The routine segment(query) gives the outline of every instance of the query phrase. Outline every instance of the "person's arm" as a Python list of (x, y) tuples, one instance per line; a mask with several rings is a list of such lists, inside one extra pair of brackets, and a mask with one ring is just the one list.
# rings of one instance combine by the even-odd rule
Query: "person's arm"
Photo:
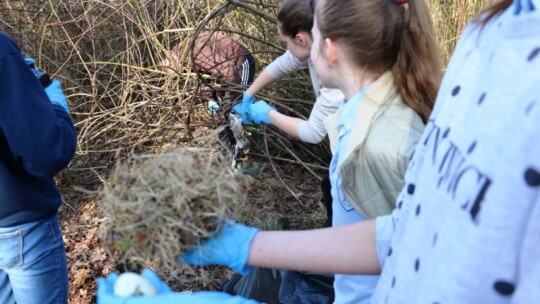
[[(375, 220), (368, 220), (360, 223), (342, 227), (300, 231), (285, 231), (261, 232), (256, 228), (246, 226), (232, 222), (227, 222), (218, 234), (206, 240), (196, 248), (185, 252), (181, 258), (185, 262), (194, 265), (221, 265), (226, 266), (244, 275), (250, 273), (252, 266), (272, 268), (332, 273), (367, 274), (375, 274), (380, 272), (375, 233)], [(321, 246), (324, 242), (328, 246)]]
[(325, 118), (337, 111), (340, 105), (345, 98), (343, 94), (340, 90), (334, 89), (322, 88), (310, 114), (308, 121), (301, 121), (297, 127), (298, 138), (304, 142), (315, 144), (319, 143), (323, 140), (327, 133), (326, 127), (324, 123)]
[(261, 100), (256, 102), (249, 106), (249, 114), (250, 120), (258, 124), (261, 123), (272, 124), (290, 136), (297, 139), (299, 138), (299, 126), (303, 121), (302, 119), (291, 117), (280, 113), (273, 107), (264, 101)]
[(246, 91), (246, 93), (250, 96), (255, 96), (258, 92), (271, 83), (277, 79), (273, 78), (271, 74), (265, 69), (259, 75), (251, 85)]
[(76, 145), (76, 133), (67, 109), (67, 104), (60, 103), (49, 98), (40, 83), (25, 62), (22, 53), (20, 56), (14, 55), (9, 55), (0, 60), (0, 83), (4, 86), (0, 91), (0, 128), (8, 142), (13, 156), (18, 159), (27, 173), (37, 176), (46, 177), (51, 177), (67, 166), (75, 153)]
[[(255, 95), (264, 88), (275, 80), (280, 79), (286, 74), (307, 67), (307, 62), (301, 62), (289, 51), (287, 51), (267, 66), (259, 75), (248, 89), (243, 92), (243, 96), (242, 103), (233, 106), (233, 110), (241, 116), (242, 123), (245, 124), (250, 123), (253, 119), (250, 112), (250, 108), (255, 101)], [(292, 123), (289, 119), (284, 121), (284, 116), (276, 122), (288, 130), (293, 129), (297, 122)], [(265, 122), (270, 124), (270, 119), (265, 111), (264, 116)]]
[(298, 60), (290, 51), (286, 51), (284, 54), (277, 58), (265, 68), (261, 74), (257, 77), (253, 83), (245, 92), (250, 96), (254, 96), (265, 87), (274, 81), (280, 79), (287, 74), (298, 70), (303, 69), (308, 67), (307, 62), (303, 62)]
[(250, 114), (253, 120), (257, 123), (263, 122), (272, 124), (295, 139), (299, 139), (305, 142), (315, 144), (321, 142), (327, 134), (324, 120), (327, 116), (335, 112), (344, 98), (343, 94), (338, 90), (334, 90), (323, 88), (313, 107), (308, 120), (304, 120), (299, 118), (288, 116), (281, 113), (263, 101), (255, 102), (250, 108)]
[[(356, 274), (380, 274), (380, 268), (375, 245), (375, 221), (371, 220), (351, 225), (339, 227), (313, 230), (261, 232), (257, 233), (251, 244), (248, 261), (248, 265), (260, 267), (329, 273)], [(321, 246), (321, 244), (328, 244), (328, 246)]]
[(304, 120), (279, 113), (276, 109), (268, 111), (268, 116), (272, 124), (278, 128), (282, 131), (286, 133), (291, 137), (296, 139), (300, 139), (299, 132), (299, 126)]
[(251, 112), (250, 108), (255, 101), (255, 94), (261, 90), (276, 79), (272, 77), (270, 73), (269, 74), (266, 68), (255, 80), (252, 84), (247, 90), (243, 92), (242, 102), (234, 106), (233, 107), (233, 111), (239, 114), (241, 118), (243, 124), (247, 124), (252, 122)]

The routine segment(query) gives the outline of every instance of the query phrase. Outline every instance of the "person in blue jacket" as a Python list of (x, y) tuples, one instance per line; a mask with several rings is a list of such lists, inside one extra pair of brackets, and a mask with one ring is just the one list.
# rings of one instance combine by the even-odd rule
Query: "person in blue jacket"
[(6, 34), (0, 32), (0, 303), (17, 303), (21, 304), (38, 303), (68, 303), (68, 280), (66, 255), (59, 224), (57, 218), (57, 212), (62, 200), (53, 177), (70, 163), (76, 149), (76, 132), (69, 114), (68, 106), (59, 81), (54, 80), (45, 87), (36, 76), (38, 69), (34, 67), (34, 72), (14, 41)]

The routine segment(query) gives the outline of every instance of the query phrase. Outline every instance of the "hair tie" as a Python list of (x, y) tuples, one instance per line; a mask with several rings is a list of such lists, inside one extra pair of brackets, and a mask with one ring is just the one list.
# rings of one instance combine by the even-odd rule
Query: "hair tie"
[(407, 3), (407, 0), (394, 0), (394, 2), (398, 5), (402, 5)]

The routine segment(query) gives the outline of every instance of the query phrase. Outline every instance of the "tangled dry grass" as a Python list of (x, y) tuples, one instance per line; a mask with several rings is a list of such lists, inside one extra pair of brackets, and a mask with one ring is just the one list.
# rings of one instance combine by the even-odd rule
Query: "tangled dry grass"
[(238, 206), (245, 202), (246, 187), (246, 176), (234, 173), (230, 165), (231, 161), (227, 153), (222, 153), (214, 147), (208, 145), (204, 147), (180, 147), (167, 152), (134, 156), (128, 162), (120, 163), (111, 174), (104, 188), (103, 197), (105, 215), (107, 219), (105, 230), (109, 248), (122, 251), (124, 259), (130, 263), (150, 264), (159, 269), (173, 270), (179, 266), (178, 259), (184, 251), (190, 249), (204, 238), (210, 237), (218, 231), (226, 219), (233, 218), (233, 206)]

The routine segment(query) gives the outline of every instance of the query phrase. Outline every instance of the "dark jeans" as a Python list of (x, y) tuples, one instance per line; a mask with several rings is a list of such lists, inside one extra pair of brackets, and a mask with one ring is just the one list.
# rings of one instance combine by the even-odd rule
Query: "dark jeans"
[(236, 283), (233, 288), (224, 290), (232, 294), (238, 295), (264, 303), (273, 304), (328, 304), (333, 303), (334, 299), (333, 282), (333, 275), (308, 272), (256, 268), (250, 273), (240, 278)]
[[(333, 275), (308, 272), (255, 268), (251, 273), (236, 280), (228, 281), (234, 286), (227, 286), (226, 291), (232, 294), (239, 295), (265, 303), (272, 304), (320, 304), (333, 303), (334, 297), (333, 283), (334, 279)], [(326, 175), (321, 182), (321, 188), (323, 196), (323, 202), (325, 206), (327, 214), (327, 219), (324, 227), (332, 227), (332, 206), (331, 187), (329, 175)]]

